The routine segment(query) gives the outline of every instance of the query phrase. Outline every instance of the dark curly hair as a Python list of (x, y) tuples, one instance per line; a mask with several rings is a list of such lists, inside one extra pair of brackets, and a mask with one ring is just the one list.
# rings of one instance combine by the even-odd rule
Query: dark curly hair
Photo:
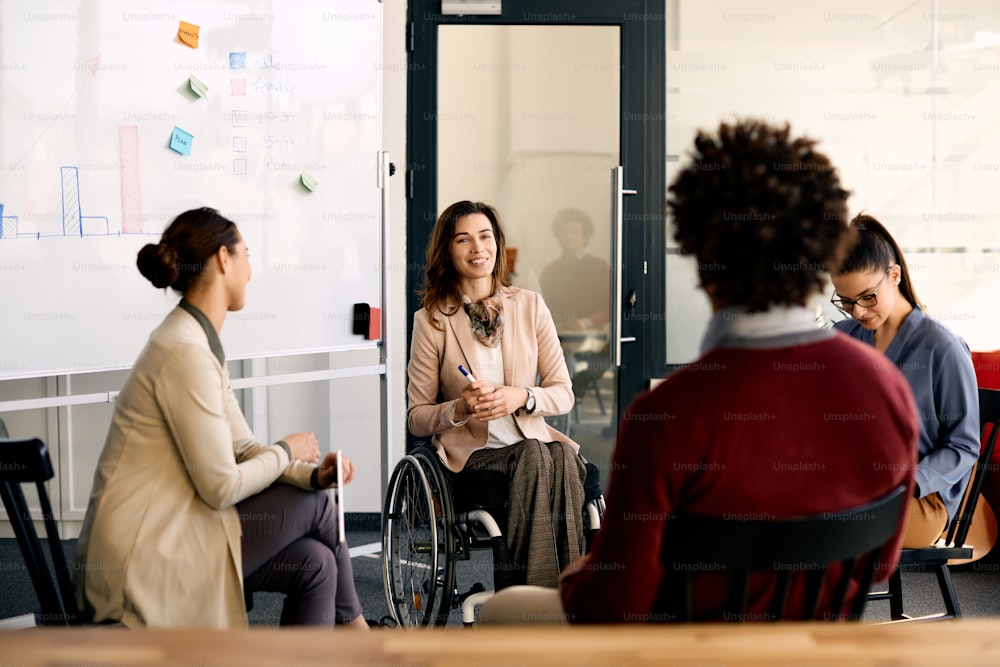
[[(426, 265), (423, 288), (419, 293), (422, 299), (421, 306), (425, 308), (433, 321), (437, 323), (436, 312), (451, 314), (461, 303), (459, 283), (459, 276), (450, 254), (450, 244), (454, 235), (457, 221), (464, 216), (477, 213), (485, 215), (491, 224), (497, 249), (493, 273), (494, 291), (501, 286), (511, 286), (511, 281), (506, 259), (505, 237), (499, 215), (495, 208), (485, 203), (463, 200), (450, 205), (439, 215), (432, 232), (432, 236), (426, 251)], [(444, 310), (450, 296), (454, 304), (452, 312)]]
[(790, 126), (776, 127), (759, 120), (747, 119), (734, 124), (722, 123), (716, 136), (700, 131), (694, 141), (693, 161), (678, 175), (668, 190), (667, 206), (675, 227), (674, 237), (682, 255), (696, 256), (701, 286), (723, 306), (743, 306), (751, 312), (765, 311), (772, 305), (804, 305), (813, 293), (827, 288), (827, 274), (836, 268), (854, 237), (847, 223), (847, 191), (841, 187), (836, 170), (826, 156), (815, 149), (816, 142), (804, 137), (790, 138)]
[(137, 255), (137, 268), (157, 288), (170, 287), (183, 295), (197, 284), (208, 261), (223, 245), (233, 253), (240, 239), (239, 233), (235, 223), (221, 215), (217, 210), (205, 207), (184, 212), (177, 216), (166, 229), (157, 244), (146, 244)]

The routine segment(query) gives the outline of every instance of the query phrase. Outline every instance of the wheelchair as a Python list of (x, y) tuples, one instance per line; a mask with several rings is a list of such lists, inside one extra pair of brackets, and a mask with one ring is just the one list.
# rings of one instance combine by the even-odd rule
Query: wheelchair
[[(386, 601), (392, 617), (399, 627), (446, 625), (452, 609), (461, 608), (463, 624), (468, 628), (475, 623), (475, 609), (494, 593), (478, 582), (465, 593), (459, 593), (456, 577), (457, 562), (470, 560), (472, 550), (488, 549), (492, 550), (494, 582), (510, 569), (511, 557), (495, 514), (504, 513), (503, 508), (456, 508), (448, 475), (433, 446), (425, 442), (400, 459), (391, 475), (382, 516), (382, 564)], [(600, 526), (604, 511), (604, 501), (597, 466), (584, 461), (587, 471), (583, 522), (585, 545), (587, 551)]]

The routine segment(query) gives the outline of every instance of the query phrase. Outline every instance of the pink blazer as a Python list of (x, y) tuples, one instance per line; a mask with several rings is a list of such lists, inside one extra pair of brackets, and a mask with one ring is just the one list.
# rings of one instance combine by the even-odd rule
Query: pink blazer
[[(460, 472), (472, 452), (485, 446), (488, 436), (488, 424), (473, 418), (456, 427), (452, 421), (456, 406), (468, 381), (458, 370), (459, 363), (471, 369), (478, 368), (480, 344), (473, 335), (468, 316), (460, 307), (451, 316), (437, 312), (437, 329), (425, 308), (415, 313), (408, 371), (408, 428), (417, 437), (431, 436), (441, 458), (451, 471)], [(531, 388), (536, 398), (536, 408), (533, 414), (514, 415), (514, 420), (525, 436), (545, 442), (559, 441), (570, 443), (579, 452), (577, 444), (547, 424), (543, 417), (568, 413), (573, 407), (575, 399), (564, 356), (550, 312), (539, 293), (515, 287), (502, 289), (505, 322), (501, 342), (505, 385)], [(443, 391), (443, 402), (438, 403), (439, 390)]]

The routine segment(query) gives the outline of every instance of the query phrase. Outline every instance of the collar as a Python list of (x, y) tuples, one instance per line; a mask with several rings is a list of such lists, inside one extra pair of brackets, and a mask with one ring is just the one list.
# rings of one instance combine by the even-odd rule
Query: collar
[(833, 332), (819, 327), (815, 314), (803, 306), (773, 306), (766, 311), (750, 313), (743, 307), (729, 307), (718, 310), (713, 314), (702, 342), (701, 353), (705, 354), (717, 347), (747, 347), (758, 348), (781, 347), (818, 341), (833, 336)]
[(203, 329), (207, 337), (210, 349), (216, 357), (221, 365), (225, 366), (225, 354), (218, 334), (205, 314), (197, 308), (182, 298), (178, 306), (193, 316)]
[[(923, 321), (929, 318), (919, 306), (913, 306), (912, 311), (906, 316), (885, 352), (887, 356), (894, 360), (899, 353), (900, 348), (906, 345), (907, 341), (918, 329), (922, 328)], [(871, 344), (874, 345), (875, 341), (874, 331), (869, 332), (865, 331), (870, 337)]]

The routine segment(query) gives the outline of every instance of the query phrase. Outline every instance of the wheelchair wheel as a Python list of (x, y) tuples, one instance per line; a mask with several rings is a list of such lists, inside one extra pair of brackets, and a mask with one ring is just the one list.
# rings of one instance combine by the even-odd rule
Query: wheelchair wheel
[(403, 457), (397, 465), (390, 481), (383, 514), (383, 572), (387, 604), (394, 619), (400, 627), (444, 625), (450, 613), (454, 582), (451, 498), (434, 463), (419, 451)]

